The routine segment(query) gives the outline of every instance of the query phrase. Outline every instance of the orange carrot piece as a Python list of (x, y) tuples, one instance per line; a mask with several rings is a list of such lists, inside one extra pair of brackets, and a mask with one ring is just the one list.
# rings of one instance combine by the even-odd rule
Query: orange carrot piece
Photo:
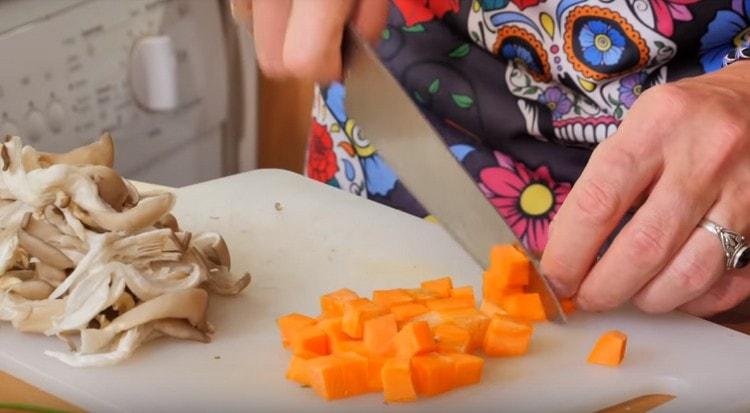
[(308, 370), (307, 364), (308, 360), (301, 357), (296, 356), (292, 356), (291, 360), (286, 373), (286, 379), (294, 381), (302, 385), (309, 385)]
[(408, 357), (432, 351), (437, 347), (432, 333), (428, 324), (423, 321), (408, 323), (396, 336), (393, 341), (395, 352), (398, 357)]
[(507, 312), (499, 305), (487, 299), (484, 299), (480, 307), (480, 311), (489, 317), (492, 317), (496, 315), (507, 315)]
[(547, 320), (546, 314), (541, 300), (541, 296), (537, 293), (525, 293), (521, 294), (516, 294), (505, 296), (500, 302), (503, 309), (511, 316), (524, 319), (531, 321), (542, 321)]
[(425, 281), (421, 283), (421, 288), (428, 291), (434, 292), (438, 298), (446, 298), (450, 296), (453, 288), (452, 281), (450, 277), (444, 277), (442, 278)]
[(623, 333), (617, 330), (613, 330), (604, 333), (598, 340), (595, 345), (588, 358), (589, 363), (615, 367), (620, 365), (624, 357), (627, 344), (627, 336)]
[(343, 314), (344, 303), (359, 298), (359, 297), (354, 291), (344, 288), (324, 295), (320, 297), (320, 304), (322, 312), (322, 316), (325, 318), (332, 317), (341, 317)]
[(345, 363), (342, 359), (333, 355), (318, 357), (307, 361), (307, 369), (309, 384), (320, 397), (326, 400), (332, 400), (341, 399), (349, 396), (348, 387), (344, 377), (343, 367)]
[(352, 338), (361, 339), (363, 336), (364, 323), (368, 320), (388, 313), (388, 309), (365, 298), (357, 299), (345, 302), (342, 319), (342, 331)]
[(478, 356), (466, 354), (453, 353), (455, 354), (447, 354), (453, 360), (455, 367), (455, 387), (477, 384), (481, 381), (482, 371), (484, 364), (484, 359)]
[(372, 355), (378, 356), (393, 355), (393, 340), (398, 333), (398, 329), (396, 319), (393, 314), (388, 314), (365, 321), (364, 325), (363, 338), (365, 349)]
[(428, 396), (432, 396), (446, 392), (454, 388), (456, 379), (456, 371), (453, 359), (447, 356), (436, 353), (427, 354), (414, 356), (411, 360), (411, 366), (414, 385), (419, 395)]
[(437, 351), (441, 353), (468, 353), (471, 348), (471, 333), (467, 330), (452, 324), (441, 324), (434, 329), (434, 334), (437, 345)]
[(465, 297), (452, 297), (448, 298), (445, 298), (425, 301), (424, 303), (429, 309), (434, 311), (449, 310), (465, 308), (473, 308), (475, 304), (473, 298)]
[(298, 332), (293, 335), (291, 346), (294, 355), (306, 358), (321, 356), (330, 354), (330, 348), (327, 334), (318, 325), (309, 325), (301, 328)]
[(369, 354), (368, 350), (366, 349), (363, 340), (350, 340), (348, 341), (337, 342), (331, 344), (331, 353), (333, 354), (352, 353), (356, 353), (364, 356), (368, 356)]
[(463, 287), (458, 287), (451, 290), (451, 297), (456, 298), (461, 298), (470, 299), (473, 305), (475, 302), (475, 297), (474, 290), (472, 286), (461, 286)]
[(428, 312), (429, 308), (423, 304), (417, 303), (408, 303), (391, 307), (391, 312), (395, 317), (397, 322), (401, 323), (409, 320), (419, 316)]
[(388, 308), (398, 305), (414, 302), (414, 298), (403, 289), (393, 289), (389, 290), (377, 290), (373, 291), (373, 296), (372, 301)]
[(342, 366), (344, 379), (347, 387), (346, 392), (348, 396), (364, 394), (369, 392), (368, 379), (368, 360), (366, 356), (353, 352), (334, 355), (343, 361)]
[(572, 298), (564, 298), (560, 300), (560, 305), (563, 311), (566, 315), (569, 315), (575, 312), (576, 308), (575, 303)]
[(527, 353), (530, 341), (533, 331), (533, 326), (528, 322), (521, 320), (515, 319), (509, 316), (494, 316), (491, 321), (486, 333), (483, 347), (485, 354), (492, 357), (499, 356), (515, 356), (522, 355)]
[(530, 263), (525, 254), (511, 245), (497, 245), (491, 250), (490, 257), (490, 267), (484, 272), (483, 285), (483, 297), (499, 303), (503, 296), (507, 294), (509, 289), (521, 287), (528, 285), (531, 268)]
[(341, 317), (336, 317), (334, 318), (329, 318), (319, 321), (317, 324), (327, 335), (329, 339), (329, 343), (332, 345), (338, 342), (349, 341), (354, 340), (344, 333), (342, 329), (342, 321)]
[(434, 291), (421, 288), (417, 289), (409, 289), (405, 290), (414, 300), (414, 301), (418, 303), (422, 303), (428, 300), (431, 300), (441, 298), (438, 293), (434, 292)]
[(448, 310), (437, 312), (442, 323), (448, 323), (456, 325), (469, 331), (472, 337), (469, 351), (473, 351), (474, 349), (481, 348), (484, 341), (484, 337), (490, 322), (490, 317), (475, 308), (466, 308), (462, 309)]
[(384, 397), (386, 402), (407, 402), (417, 400), (416, 390), (412, 380), (411, 364), (409, 358), (393, 358), (387, 360), (383, 366), (381, 372)]
[(280, 330), (284, 347), (288, 348), (291, 344), (293, 336), (303, 327), (313, 325), (318, 321), (316, 319), (297, 313), (291, 313), (277, 319), (277, 324)]
[(382, 370), (385, 364), (389, 359), (385, 357), (369, 356), (368, 359), (368, 368), (367, 381), (368, 391), (373, 392), (381, 392), (384, 390), (383, 385), (382, 374)]

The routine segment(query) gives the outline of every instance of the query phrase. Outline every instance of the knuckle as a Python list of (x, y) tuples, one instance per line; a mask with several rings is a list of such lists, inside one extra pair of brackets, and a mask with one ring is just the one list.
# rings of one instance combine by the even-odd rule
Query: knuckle
[(580, 212), (583, 219), (593, 225), (603, 225), (612, 219), (621, 207), (622, 201), (620, 196), (614, 186), (604, 178), (598, 176), (588, 179), (580, 189), (581, 193), (575, 199), (576, 205)]
[(672, 306), (665, 305), (663, 301), (637, 296), (631, 302), (640, 310), (645, 313), (650, 314), (659, 314), (666, 313), (671, 311), (675, 308)]
[(631, 260), (636, 266), (649, 268), (664, 260), (668, 253), (669, 238), (667, 233), (662, 226), (655, 221), (645, 221), (637, 223), (633, 231), (627, 250)]
[(692, 103), (693, 96), (679, 84), (671, 83), (667, 83), (650, 88), (640, 97), (653, 104), (653, 108), (668, 117), (674, 119), (684, 118), (684, 116), (690, 114), (690, 110)]
[(674, 263), (675, 266), (673, 274), (667, 275), (674, 279), (676, 284), (676, 288), (689, 294), (694, 295), (704, 291), (709, 287), (713, 278), (714, 272), (707, 260), (703, 260), (694, 255), (689, 257), (680, 257), (678, 261)]
[(610, 293), (604, 292), (591, 293), (585, 292), (580, 292), (577, 298), (578, 301), (583, 308), (589, 311), (608, 311), (617, 308), (621, 303), (619, 299)]

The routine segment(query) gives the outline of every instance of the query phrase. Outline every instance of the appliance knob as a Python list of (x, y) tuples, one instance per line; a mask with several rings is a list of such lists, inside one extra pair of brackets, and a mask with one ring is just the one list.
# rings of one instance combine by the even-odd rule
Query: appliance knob
[(130, 83), (133, 95), (140, 107), (148, 111), (159, 112), (172, 111), (178, 107), (177, 66), (175, 49), (172, 39), (167, 36), (148, 36), (137, 40), (131, 51), (129, 62), (129, 70)]

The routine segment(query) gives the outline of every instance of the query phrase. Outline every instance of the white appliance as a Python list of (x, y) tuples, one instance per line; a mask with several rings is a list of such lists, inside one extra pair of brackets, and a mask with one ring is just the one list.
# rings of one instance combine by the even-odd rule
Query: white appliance
[(28, 143), (43, 150), (64, 151), (91, 141), (106, 131), (111, 132), (116, 142), (116, 168), (127, 178), (173, 186), (192, 184), (254, 167), (255, 115), (255, 67), (245, 35), (236, 30), (223, 0), (0, 0), (0, 134), (19, 135)]

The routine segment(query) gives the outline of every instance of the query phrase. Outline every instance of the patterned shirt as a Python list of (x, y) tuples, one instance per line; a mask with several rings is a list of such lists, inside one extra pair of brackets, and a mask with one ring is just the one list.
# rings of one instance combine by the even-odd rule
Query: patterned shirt
[[(659, 84), (720, 69), (724, 57), (750, 33), (750, 0), (392, 0), (388, 23), (378, 47), (379, 56), (441, 134), (457, 159), (461, 162), (496, 209), (528, 248), (540, 253), (546, 243), (549, 224), (587, 162), (593, 147), (613, 133), (643, 91)], [(403, 186), (352, 119), (347, 118), (344, 108), (345, 88), (340, 83), (317, 88), (313, 114), (313, 124), (307, 159), (307, 176), (421, 217), (431, 217)]]

